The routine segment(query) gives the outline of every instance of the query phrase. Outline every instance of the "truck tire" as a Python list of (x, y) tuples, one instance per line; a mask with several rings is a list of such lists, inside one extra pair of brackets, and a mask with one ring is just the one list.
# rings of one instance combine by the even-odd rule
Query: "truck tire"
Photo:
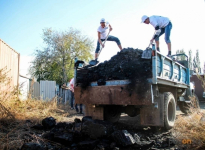
[[(178, 105), (182, 113), (183, 111), (184, 114), (188, 114), (192, 113), (191, 108), (198, 109), (200, 108), (199, 104), (199, 100), (197, 96), (194, 94), (194, 95), (196, 99), (195, 103), (196, 102), (193, 106), (191, 102), (191, 104), (181, 101), (182, 102), (178, 102)], [(189, 100), (191, 100), (190, 98)]]
[(118, 122), (121, 114), (121, 107), (119, 106), (112, 105), (108, 106), (104, 106), (104, 118), (105, 120), (110, 122), (113, 123)]
[(172, 93), (170, 92), (165, 92), (164, 95), (164, 128), (167, 130), (171, 129), (174, 125), (176, 117), (176, 104), (175, 99)]

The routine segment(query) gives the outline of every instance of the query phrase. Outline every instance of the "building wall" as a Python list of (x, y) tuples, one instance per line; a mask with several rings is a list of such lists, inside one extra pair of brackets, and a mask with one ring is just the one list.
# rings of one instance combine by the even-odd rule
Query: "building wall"
[(40, 100), (40, 86), (39, 82), (33, 82), (35, 83), (31, 83), (31, 94), (33, 99), (37, 99)]
[(27, 78), (25, 78), (21, 76), (19, 78), (20, 92), (19, 98), (22, 100), (27, 100), (27, 99), (29, 95), (27, 94), (29, 94), (30, 84), (31, 81)]
[(195, 93), (199, 99), (200, 101), (204, 101), (205, 99), (203, 98), (203, 94), (204, 90), (202, 86), (202, 82), (197, 78), (197, 75), (192, 75), (190, 79), (191, 82), (194, 82), (195, 88)]
[(6, 67), (6, 69), (8, 72), (8, 77), (12, 78), (11, 79), (10, 86), (13, 87), (18, 85), (19, 81), (19, 66), (20, 54), (18, 53), (3, 41), (0, 38), (0, 69), (2, 69)]

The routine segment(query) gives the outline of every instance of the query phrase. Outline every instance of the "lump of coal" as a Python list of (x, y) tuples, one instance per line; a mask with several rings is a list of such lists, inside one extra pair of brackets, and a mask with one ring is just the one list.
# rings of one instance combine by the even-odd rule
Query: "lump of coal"
[(45, 129), (49, 129), (53, 128), (56, 124), (56, 120), (52, 117), (48, 117), (42, 120), (42, 125), (43, 125)]
[(82, 118), (82, 122), (91, 121), (93, 121), (91, 116), (86, 116)]
[(34, 143), (24, 143), (22, 147), (21, 146), (21, 150), (44, 150), (44, 149), (41, 145)]
[(135, 144), (135, 141), (132, 135), (126, 130), (122, 130), (122, 131), (119, 130), (112, 133), (113, 140), (114, 139), (119, 145), (126, 146)]
[(79, 149), (88, 150), (94, 149), (98, 142), (97, 140), (88, 140), (86, 141), (82, 141), (77, 144), (77, 146)]
[(82, 133), (88, 136), (92, 139), (96, 139), (106, 135), (106, 127), (101, 124), (98, 124), (91, 121), (87, 121), (83, 123), (82, 128)]
[(81, 120), (79, 118), (75, 118), (74, 121), (76, 123), (81, 123)]
[(67, 124), (66, 122), (60, 122), (58, 123), (57, 124), (55, 127), (56, 128), (60, 129), (58, 128), (67, 129), (72, 129), (73, 125), (74, 124), (69, 123), (71, 124)]
[(70, 145), (72, 143), (73, 139), (73, 134), (71, 133), (55, 132), (57, 133), (54, 133), (54, 137), (53, 141), (60, 143), (64, 145)]

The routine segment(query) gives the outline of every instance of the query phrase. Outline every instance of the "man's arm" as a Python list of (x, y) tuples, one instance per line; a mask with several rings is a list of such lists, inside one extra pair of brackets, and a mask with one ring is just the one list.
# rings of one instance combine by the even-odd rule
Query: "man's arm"
[(158, 35), (159, 37), (160, 32), (161, 34), (161, 30), (158, 25), (157, 27), (156, 25), (155, 30), (155, 34), (153, 38), (154, 40)]
[(112, 31), (112, 26), (109, 24), (110, 31)]
[(161, 30), (158, 25), (155, 27), (155, 33), (151, 40), (150, 41), (152, 44), (153, 40), (154, 40), (160, 35), (161, 31)]

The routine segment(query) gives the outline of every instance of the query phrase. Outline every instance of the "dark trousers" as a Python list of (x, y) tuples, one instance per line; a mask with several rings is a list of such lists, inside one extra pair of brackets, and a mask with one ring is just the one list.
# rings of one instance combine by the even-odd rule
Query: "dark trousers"
[(82, 113), (82, 104), (76, 104), (75, 107), (76, 111), (79, 112), (78, 105), (80, 105), (80, 113)]
[(73, 103), (74, 105), (74, 94), (71, 90), (70, 92), (71, 93), (70, 100), (70, 104), (71, 108), (74, 108)]

